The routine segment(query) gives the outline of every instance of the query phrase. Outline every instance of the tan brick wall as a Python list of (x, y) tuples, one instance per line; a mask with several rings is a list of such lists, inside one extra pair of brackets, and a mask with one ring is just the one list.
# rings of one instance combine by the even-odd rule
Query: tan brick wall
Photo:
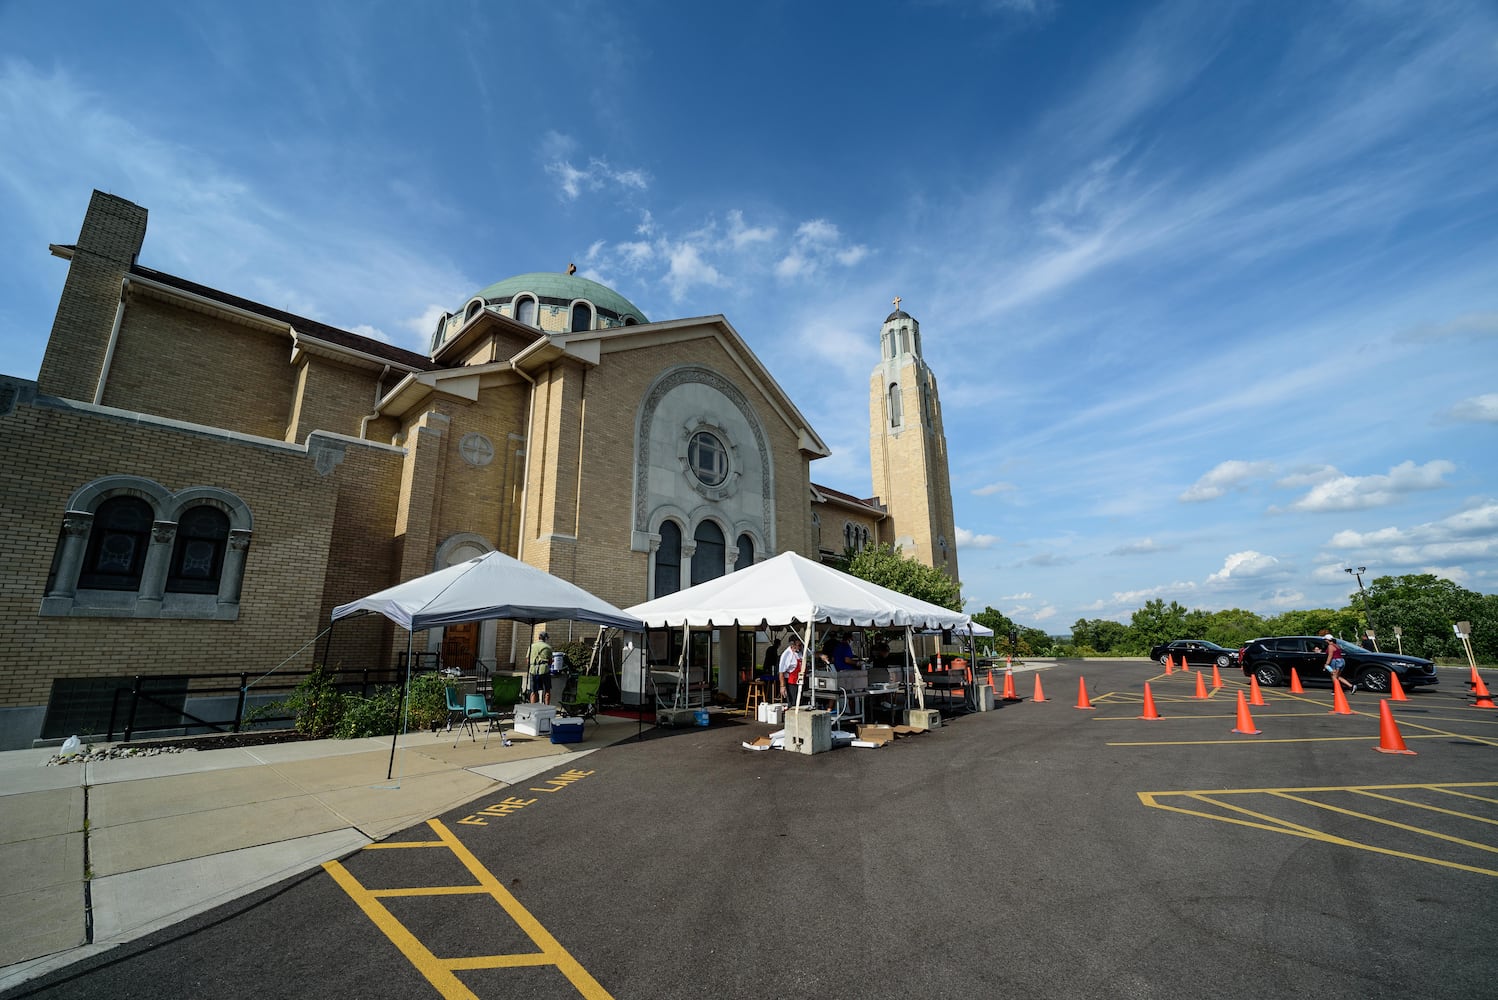
[(147, 210), (125, 200), (95, 191), (84, 219), (38, 378), (40, 391), (65, 398), (93, 401), (121, 293), (122, 281), (144, 240)]
[[(7, 558), (0, 562), (0, 657), (13, 666), (0, 674), (0, 707), (36, 705), (46, 702), (52, 678), (245, 671), (264, 673), (316, 635), (333, 605), (384, 586), (393, 577), (389, 563), (389, 520), (401, 455), (349, 444), (344, 461), (327, 476), (320, 476), (307, 453), (282, 445), (253, 443), (45, 404), (18, 406), (0, 425), (14, 462), (15, 480), (0, 496), (0, 512), (8, 526)], [(232, 491), (247, 504), (255, 520), (237, 621), (64, 617), (43, 617), (38, 614), (68, 497), (78, 488), (108, 473), (144, 476), (174, 491), (205, 484)], [(335, 657), (350, 665), (385, 656), (390, 630), (379, 625), (346, 627)], [(310, 649), (294, 662), (310, 664)]]
[[(296, 418), (286, 436), (286, 440), (304, 442), (311, 431), (324, 430), (357, 437), (361, 420), (374, 410), (380, 373), (365, 369), (353, 368), (328, 359), (312, 356), (304, 359), (300, 373)], [(386, 379), (385, 389), (392, 387), (399, 376), (393, 374)]]
[(103, 404), (275, 439), (284, 438), (291, 415), (296, 376), (289, 362), (291, 343), (287, 335), (257, 330), (139, 294), (130, 296), (103, 399)]

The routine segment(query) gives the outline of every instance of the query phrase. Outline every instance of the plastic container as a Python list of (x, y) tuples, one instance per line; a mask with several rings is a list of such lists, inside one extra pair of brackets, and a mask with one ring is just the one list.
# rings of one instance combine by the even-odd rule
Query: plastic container
[(554, 744), (582, 743), (585, 720), (568, 718), (567, 719), (554, 719), (551, 724), (550, 742)]

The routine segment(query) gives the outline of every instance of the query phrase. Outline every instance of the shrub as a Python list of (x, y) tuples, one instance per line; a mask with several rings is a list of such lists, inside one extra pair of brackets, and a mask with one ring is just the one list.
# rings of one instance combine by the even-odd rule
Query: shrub
[(310, 673), (277, 708), (289, 712), (294, 718), (296, 731), (311, 738), (321, 738), (330, 735), (338, 726), (344, 711), (345, 697), (335, 688), (331, 672), (322, 664), (317, 664)]

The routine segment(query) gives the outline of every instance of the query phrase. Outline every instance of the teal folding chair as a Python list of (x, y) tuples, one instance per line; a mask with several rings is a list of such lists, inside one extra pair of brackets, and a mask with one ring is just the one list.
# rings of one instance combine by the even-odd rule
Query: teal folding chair
[[(468, 694), (465, 698), (462, 726), (469, 731), (472, 739), (476, 741), (477, 723), (487, 723), (485, 746), (487, 746), (488, 734), (493, 731), (496, 722), (501, 718), (500, 714), (491, 710), (484, 696), (480, 694)], [(455, 738), (454, 750), (459, 740)]]
[(445, 686), (446, 706), (448, 713), (447, 727), (450, 732), (453, 728), (455, 722), (461, 723), (465, 714), (465, 705), (460, 701), (457, 688), (451, 685)]

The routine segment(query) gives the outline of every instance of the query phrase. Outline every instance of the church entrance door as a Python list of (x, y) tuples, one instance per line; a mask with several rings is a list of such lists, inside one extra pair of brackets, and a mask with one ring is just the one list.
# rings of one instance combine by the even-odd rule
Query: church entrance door
[(472, 673), (475, 663), (477, 642), (480, 622), (465, 622), (444, 627), (442, 645), (442, 662), (444, 667)]

